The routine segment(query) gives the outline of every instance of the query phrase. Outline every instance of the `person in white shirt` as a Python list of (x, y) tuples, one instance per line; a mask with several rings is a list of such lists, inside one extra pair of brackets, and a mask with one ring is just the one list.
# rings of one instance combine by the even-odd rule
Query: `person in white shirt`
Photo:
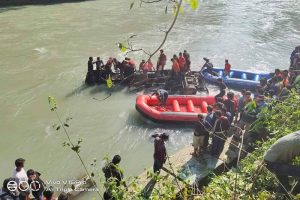
[(20, 192), (20, 200), (27, 200), (28, 197), (30, 192), (28, 183), (28, 179), (26, 171), (25, 172), (24, 167), (25, 159), (21, 158), (20, 158), (15, 161), (15, 165), (16, 167), (13, 172), (12, 178), (15, 178), (16, 182), (18, 186), (18, 188)]

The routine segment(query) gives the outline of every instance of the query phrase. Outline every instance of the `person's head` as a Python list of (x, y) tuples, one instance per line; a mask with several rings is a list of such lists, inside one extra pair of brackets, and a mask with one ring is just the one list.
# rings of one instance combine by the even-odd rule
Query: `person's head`
[(233, 100), (234, 96), (234, 93), (233, 92), (229, 92), (227, 93), (227, 97), (229, 100)]
[(145, 63), (145, 60), (143, 58), (142, 63)]
[(251, 98), (251, 91), (246, 91), (245, 95), (247, 98)]
[(115, 58), (113, 58), (113, 61), (116, 62), (118, 60)]
[(161, 137), (164, 141), (168, 141), (169, 137), (169, 134), (167, 133), (163, 133), (162, 132)]
[(275, 69), (275, 75), (279, 75), (281, 73), (280, 69)]
[(97, 57), (97, 61), (101, 60), (100, 59), (100, 57)]
[(93, 59), (93, 57), (89, 57), (89, 60), (92, 61)]
[(272, 89), (270, 89), (268, 93), (270, 97), (273, 97), (275, 95), (275, 91)]
[(45, 189), (45, 191), (43, 192), (43, 196), (44, 196), (46, 200), (52, 200), (52, 199), (54, 192), (50, 189), (49, 188)]
[(184, 50), (184, 53), (187, 53), (187, 50)]
[(18, 171), (19, 168), (19, 170), (23, 168), (24, 167), (25, 159), (21, 158), (17, 158), (19, 159), (15, 160), (15, 165)]
[(244, 97), (246, 94), (246, 89), (242, 89), (241, 92), (241, 93)]
[(222, 115), (222, 114), (221, 110), (216, 110), (214, 114), (215, 114), (215, 116), (217, 119), (221, 117)]
[(180, 57), (183, 55), (181, 51), (179, 54)]
[(227, 113), (227, 109), (224, 107), (221, 108), (222, 115), (225, 115)]
[(161, 54), (164, 53), (163, 49), (160, 49), (160, 52)]
[(198, 118), (199, 120), (203, 120), (204, 119), (204, 115), (202, 114), (198, 114)]
[(69, 196), (65, 193), (64, 192), (62, 193), (58, 196), (58, 200), (69, 200)]
[(228, 64), (228, 59), (225, 59), (225, 63)]
[(283, 75), (284, 78), (287, 78), (288, 76), (288, 71), (283, 71), (282, 75)]
[(16, 179), (14, 178), (8, 178), (4, 180), (3, 183), (2, 188), (3, 192), (9, 192), (10, 190), (8, 188), (8, 183), (12, 181), (16, 182)]
[(174, 60), (172, 57), (171, 59), (172, 63)]
[(177, 57), (176, 53), (175, 55), (174, 53), (173, 58), (176, 59)]
[(210, 105), (208, 105), (207, 108), (208, 113), (211, 113), (213, 111), (213, 107)]
[(29, 169), (28, 171), (27, 169), (27, 176), (28, 178), (32, 178), (35, 174), (35, 171), (33, 169)]
[(112, 163), (115, 164), (115, 165), (120, 163), (121, 161), (121, 156), (119, 155), (115, 155), (112, 160)]
[(205, 57), (202, 59), (206, 62), (209, 62), (209, 59)]
[(260, 85), (264, 86), (265, 85), (267, 84), (267, 79), (266, 78), (262, 78), (261, 80), (260, 78)]

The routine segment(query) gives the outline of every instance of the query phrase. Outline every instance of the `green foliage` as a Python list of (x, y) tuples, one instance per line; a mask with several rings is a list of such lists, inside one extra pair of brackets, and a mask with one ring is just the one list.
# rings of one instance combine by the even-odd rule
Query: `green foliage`
[[(295, 131), (300, 130), (300, 125), (299, 121), (300, 113), (300, 97), (297, 93), (292, 92), (290, 97), (282, 102), (272, 102), (272, 110), (271, 107), (260, 112), (259, 118), (253, 125), (253, 131), (257, 131), (257, 134), (262, 134), (262, 130), (270, 132), (268, 139), (263, 142), (257, 142), (255, 145), (255, 151), (253, 152), (240, 162), (238, 169), (233, 169), (226, 173), (214, 178), (208, 186), (204, 190), (203, 199), (234, 199), (234, 195), (236, 199), (249, 199), (250, 197), (253, 199), (287, 199), (281, 194), (275, 192), (278, 184), (275, 176), (262, 166), (262, 162), (264, 153), (277, 139), (290, 133)], [(234, 184), (237, 171), (237, 182), (236, 193), (235, 191)], [(300, 163), (300, 158), (295, 158), (294, 163)]]

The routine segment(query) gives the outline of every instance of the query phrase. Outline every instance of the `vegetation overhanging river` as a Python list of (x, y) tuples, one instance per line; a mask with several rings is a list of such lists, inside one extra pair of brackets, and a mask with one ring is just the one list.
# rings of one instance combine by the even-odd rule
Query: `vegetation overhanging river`
[[(134, 106), (136, 94), (128, 94), (125, 90), (114, 94), (107, 101), (99, 102), (91, 98), (104, 98), (108, 94), (96, 87), (87, 88), (83, 86), (88, 56), (101, 56), (105, 60), (112, 55), (121, 59), (122, 55), (116, 46), (116, 42), (123, 41), (132, 34), (136, 34), (135, 44), (150, 51), (154, 49), (163, 38), (163, 33), (158, 29), (168, 26), (173, 16), (171, 12), (165, 16), (162, 4), (146, 5), (141, 8), (136, 7), (130, 11), (129, 6), (132, 1), (116, 0), (102, 0), (37, 6), (39, 5), (0, 8), (0, 70), (0, 103), (1, 107), (0, 122), (1, 139), (0, 164), (0, 181), (10, 176), (14, 165), (14, 160), (19, 157), (26, 158), (26, 169), (32, 168), (40, 171), (44, 180), (57, 180), (77, 178), (83, 172), (74, 154), (60, 144), (65, 140), (64, 135), (53, 130), (52, 126), (56, 121), (55, 116), (49, 110), (46, 98), (50, 95), (55, 96), (59, 104), (59, 111), (63, 117), (72, 117), (70, 131), (74, 139), (83, 138), (82, 154), (88, 164), (96, 157), (99, 162), (106, 155), (120, 154), (123, 159), (121, 164), (125, 171), (125, 176), (137, 175), (146, 167), (152, 165), (153, 144), (149, 141), (149, 135), (155, 132), (166, 131), (172, 135), (167, 150), (171, 153), (191, 143), (191, 129), (174, 127), (160, 126), (142, 121)], [(202, 63), (202, 57), (209, 57), (216, 66), (223, 66), (224, 59), (228, 58), (234, 68), (253, 70), (263, 70), (272, 71), (276, 68), (287, 68), (290, 53), (300, 40), (300, 2), (292, 0), (270, 2), (259, 0), (248, 1), (228, 0), (201, 1), (199, 10), (196, 12), (186, 8), (179, 18), (164, 47), (168, 56), (186, 49), (191, 53), (192, 68), (196, 70)], [(138, 61), (146, 57), (137, 53), (131, 56)]]

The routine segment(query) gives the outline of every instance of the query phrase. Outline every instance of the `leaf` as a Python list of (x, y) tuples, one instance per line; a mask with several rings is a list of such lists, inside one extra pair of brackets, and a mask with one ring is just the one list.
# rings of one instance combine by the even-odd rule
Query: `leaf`
[(57, 102), (55, 98), (51, 96), (48, 96), (48, 102), (50, 106), (52, 112), (53, 111), (56, 109), (57, 109)]
[(71, 188), (73, 190), (75, 190), (75, 187), (72, 183)]
[(180, 6), (179, 11), (180, 15), (181, 14), (183, 13), (183, 9), (182, 6)]
[(167, 14), (168, 8), (168, 6), (166, 6), (165, 9), (165, 14)]
[(62, 127), (60, 125), (59, 126), (58, 125), (56, 129), (57, 131)]
[(196, 10), (198, 7), (198, 0), (190, 0), (190, 5), (193, 10)]
[(91, 176), (92, 177), (96, 176), (95, 175), (92, 171)]
[(70, 126), (66, 123), (64, 123), (65, 128), (66, 127), (68, 127)]
[(133, 8), (135, 1), (133, 1), (130, 5), (130, 10)]

